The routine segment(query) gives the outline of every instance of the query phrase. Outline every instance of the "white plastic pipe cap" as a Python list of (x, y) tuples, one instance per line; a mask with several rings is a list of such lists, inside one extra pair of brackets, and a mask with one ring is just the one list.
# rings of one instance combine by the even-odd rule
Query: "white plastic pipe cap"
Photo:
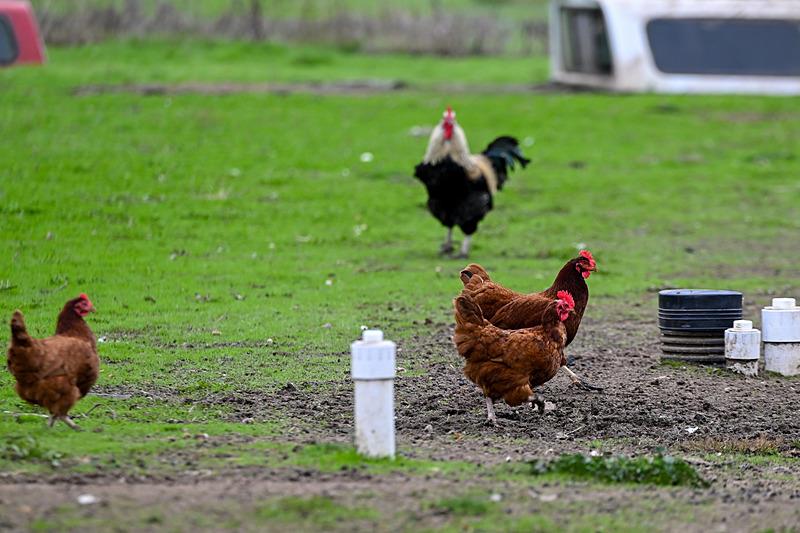
[(773, 298), (772, 303), (772, 307), (778, 309), (792, 309), (796, 307), (796, 302), (795, 298)]
[(748, 320), (735, 320), (733, 323), (733, 328), (739, 331), (747, 331), (752, 330), (752, 321)]
[(374, 380), (393, 379), (396, 374), (395, 358), (396, 346), (392, 341), (384, 340), (382, 330), (365, 330), (361, 339), (351, 344), (351, 374), (354, 380)]
[(365, 330), (363, 333), (363, 341), (369, 343), (375, 343), (383, 341), (383, 332), (380, 330)]

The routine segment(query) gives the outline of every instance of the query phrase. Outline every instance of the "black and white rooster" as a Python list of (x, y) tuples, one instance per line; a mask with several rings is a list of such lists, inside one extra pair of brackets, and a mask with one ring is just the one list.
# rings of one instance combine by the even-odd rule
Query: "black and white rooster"
[(465, 234), (458, 257), (464, 258), (468, 256), (472, 234), (477, 230), (478, 224), (493, 207), (493, 196), (505, 184), (508, 170), (514, 168), (516, 161), (524, 167), (531, 161), (524, 157), (515, 138), (508, 136), (497, 137), (481, 154), (471, 154), (463, 129), (456, 123), (454, 111), (448, 106), (441, 122), (434, 128), (422, 163), (415, 167), (415, 176), (423, 182), (427, 189), (429, 210), (447, 229), (447, 236), (440, 250), (444, 255), (453, 252), (452, 235), (453, 227), (458, 226)]

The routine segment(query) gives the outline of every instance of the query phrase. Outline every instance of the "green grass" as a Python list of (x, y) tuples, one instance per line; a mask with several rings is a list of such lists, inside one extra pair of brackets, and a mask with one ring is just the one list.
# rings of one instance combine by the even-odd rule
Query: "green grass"
[[(63, 454), (62, 463), (76, 468), (75, 457), (100, 464), (133, 452), (152, 471), (171, 468), (159, 459), (182, 447), (203, 448), (194, 439), (182, 439), (182, 429), (216, 438), (242, 434), (278, 442), (284, 412), (270, 409), (256, 425), (238, 424), (225, 405), (194, 405), (215, 394), (274, 391), (288, 382), (307, 389), (348, 378), (349, 346), (364, 325), (381, 328), (396, 341), (430, 331), (424, 320), (448, 321), (462, 263), (435, 255), (444, 231), (424, 210), (425, 192), (410, 174), (425, 149), (426, 139), (408, 135), (413, 126), (434, 124), (445, 106), (452, 103), (475, 149), (503, 132), (536, 141), (524, 149), (534, 162), (528, 169), (514, 174), (476, 236), (472, 259), (485, 264), (501, 281), (523, 291), (544, 287), (564, 261), (584, 245), (593, 250), (601, 270), (589, 280), (595, 301), (652, 302), (654, 288), (684, 285), (740, 289), (749, 295), (796, 290), (800, 278), (793, 252), (800, 223), (797, 147), (800, 136), (796, 98), (574, 94), (445, 93), (432, 88), (441, 83), (531, 83), (545, 80), (545, 61), (481, 58), (452, 60), (397, 56), (368, 56), (317, 49), (223, 42), (114, 42), (99, 46), (51, 50), (49, 66), (0, 70), (0, 236), (5, 253), (0, 256), (0, 310), (7, 316), (20, 307), (34, 336), (49, 335), (62, 302), (85, 290), (99, 309), (89, 323), (107, 341), (99, 345), (103, 364), (99, 388), (134, 395), (126, 399), (89, 398), (75, 409), (77, 415), (98, 402), (105, 406), (80, 423), (93, 433), (74, 434), (62, 426), (48, 432), (43, 421), (0, 416), (0, 435), (33, 436), (38, 447)], [(338, 96), (248, 94), (148, 96), (113, 94), (76, 97), (72, 89), (90, 83), (323, 81), (364, 77), (407, 80), (416, 89), (393, 94)], [(37, 412), (16, 398), (9, 373), (0, 373), (0, 411)], [(46, 470), (50, 466), (33, 459), (19, 468)], [(246, 444), (237, 448), (242, 463), (252, 463)], [(361, 163), (361, 153), (374, 153), (373, 162)]]
[(345, 521), (349, 524), (360, 521), (380, 518), (375, 510), (363, 507), (349, 507), (338, 504), (329, 498), (321, 496), (315, 496), (310, 498), (286, 497), (273, 501), (257, 510), (256, 515), (259, 520), (272, 523), (289, 523), (293, 528), (298, 527), (304, 528), (311, 527), (329, 529), (334, 526)]
[(580, 454), (561, 455), (551, 462), (538, 461), (531, 464), (531, 472), (537, 475), (546, 474), (555, 474), (580, 479), (588, 479), (606, 483), (647, 484), (669, 486), (685, 485), (703, 487), (709, 486), (690, 464), (680, 459), (668, 455), (658, 454), (652, 457), (629, 457), (588, 456)]
[(15, 69), (12, 75), (2, 76), (17, 81), (3, 90), (16, 90), (26, 93), (27, 82), (39, 84), (41, 90), (48, 89), (63, 92), (84, 84), (135, 83), (223, 82), (300, 82), (361, 79), (398, 80), (423, 88), (444, 84), (513, 84), (544, 82), (547, 78), (548, 66), (545, 58), (491, 57), (442, 58), (396, 54), (375, 55), (352, 53), (314, 46), (288, 46), (279, 44), (192, 40), (127, 40), (107, 42), (101, 45), (67, 48), (49, 48), (48, 53), (49, 62), (46, 68)]

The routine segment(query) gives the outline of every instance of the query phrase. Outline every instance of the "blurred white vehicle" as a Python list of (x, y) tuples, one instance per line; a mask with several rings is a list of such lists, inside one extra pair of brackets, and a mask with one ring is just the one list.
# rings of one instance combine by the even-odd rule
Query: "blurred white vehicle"
[(550, 49), (552, 77), (557, 82), (616, 91), (683, 93), (717, 93), (800, 94), (800, 0), (552, 0), (550, 10)]

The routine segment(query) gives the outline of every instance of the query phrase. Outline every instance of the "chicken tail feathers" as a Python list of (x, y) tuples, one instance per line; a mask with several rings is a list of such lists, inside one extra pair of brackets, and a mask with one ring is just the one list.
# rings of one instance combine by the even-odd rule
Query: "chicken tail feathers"
[(16, 310), (13, 315), (10, 323), (12, 338), (12, 343), (19, 346), (28, 346), (31, 342), (31, 338), (28, 334), (22, 313), (18, 310)]
[(480, 326), (484, 325), (484, 319), (481, 308), (478, 305), (470, 296), (463, 294), (455, 299), (456, 317), (458, 323), (469, 323)]
[(531, 162), (523, 155), (516, 138), (509, 136), (501, 136), (492, 141), (482, 153), (490, 160), (498, 178), (498, 188), (502, 188), (502, 186), (506, 180), (509, 171), (514, 169), (518, 162), (524, 168)]
[(523, 168), (531, 162), (522, 153), (517, 139), (510, 136), (501, 136), (492, 141), (482, 153), (491, 159), (500, 159), (512, 170), (518, 162)]

